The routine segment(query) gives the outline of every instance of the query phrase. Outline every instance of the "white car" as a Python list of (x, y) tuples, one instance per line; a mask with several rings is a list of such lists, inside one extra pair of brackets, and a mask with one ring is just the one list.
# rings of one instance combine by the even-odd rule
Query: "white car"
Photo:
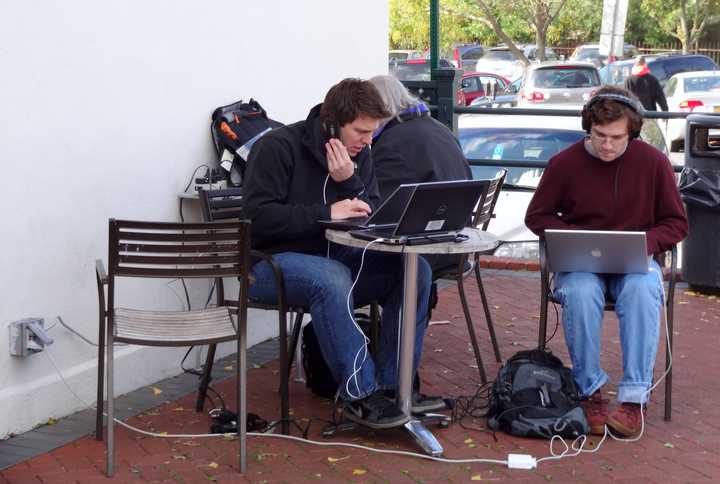
[(551, 62), (529, 66), (525, 74), (521, 88), (518, 93), (517, 102), (518, 107), (542, 106), (548, 104), (574, 104), (587, 102), (590, 98), (601, 86), (601, 80), (597, 69), (593, 64), (580, 62), (573, 63), (565, 62)]
[[(478, 72), (488, 72), (500, 75), (511, 81), (511, 82), (523, 76), (525, 69), (525, 65), (519, 60), (515, 56), (507, 47), (499, 46), (486, 50), (482, 57), (478, 60), (475, 69)], [(530, 62), (534, 62), (538, 61), (538, 53), (537, 48), (533, 45), (518, 45), (517, 47), (521, 50)], [(551, 61), (558, 60), (557, 56), (551, 48), (546, 47), (545, 54), (546, 60)]]
[[(711, 112), (720, 113), (720, 71), (695, 71), (676, 74), (669, 79), (665, 87), (665, 92), (669, 110), (685, 112)], [(684, 144), (686, 119), (668, 119), (666, 137), (670, 151), (678, 151)]]

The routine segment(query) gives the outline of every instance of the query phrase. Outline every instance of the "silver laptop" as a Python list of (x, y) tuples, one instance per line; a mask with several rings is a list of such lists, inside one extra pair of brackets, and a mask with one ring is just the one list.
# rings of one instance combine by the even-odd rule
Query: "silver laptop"
[(649, 258), (647, 251), (645, 232), (635, 231), (557, 230), (547, 229), (545, 233), (547, 260), (549, 270), (553, 272), (582, 272), (619, 274), (636, 273), (646, 273), (649, 269)]

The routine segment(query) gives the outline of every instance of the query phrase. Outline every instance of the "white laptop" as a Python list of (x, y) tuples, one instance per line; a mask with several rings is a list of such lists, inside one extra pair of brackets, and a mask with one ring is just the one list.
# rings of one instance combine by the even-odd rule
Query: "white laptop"
[(631, 273), (648, 273), (650, 257), (647, 253), (645, 232), (637, 231), (556, 230), (548, 229), (545, 233), (546, 249), (548, 269), (552, 272), (582, 272), (624, 274)]

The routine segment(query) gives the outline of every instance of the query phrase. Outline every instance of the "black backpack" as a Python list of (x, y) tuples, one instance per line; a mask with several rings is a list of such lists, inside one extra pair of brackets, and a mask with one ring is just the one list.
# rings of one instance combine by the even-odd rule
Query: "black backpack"
[(501, 430), (516, 436), (550, 438), (554, 435), (569, 438), (573, 438), (589, 433), (589, 427), (580, 403), (580, 397), (569, 369), (565, 367), (559, 359), (550, 352), (536, 349), (517, 352), (500, 369), (492, 388), (488, 413), (488, 426), (494, 430)]
[[(303, 327), (302, 344), (302, 363), (305, 374), (306, 381), (306, 385), (312, 392), (318, 396), (329, 399), (334, 399), (339, 386), (333, 375), (322, 354), (313, 326), (312, 321)], [(366, 335), (369, 335), (371, 322), (369, 316), (363, 313), (355, 313), (354, 318)]]
[(313, 328), (312, 321), (303, 327), (302, 344), (302, 363), (305, 374), (306, 386), (315, 394), (321, 397), (329, 399), (334, 399), (338, 388), (338, 384), (334, 378), (321, 352), (319, 344)]
[(239, 186), (242, 182), (245, 168), (250, 149), (255, 140), (270, 130), (284, 125), (269, 118), (266, 112), (258, 102), (251, 98), (248, 102), (238, 101), (234, 103), (216, 108), (213, 112), (211, 118), (211, 135), (220, 165), (230, 174), (229, 179), (231, 185)]

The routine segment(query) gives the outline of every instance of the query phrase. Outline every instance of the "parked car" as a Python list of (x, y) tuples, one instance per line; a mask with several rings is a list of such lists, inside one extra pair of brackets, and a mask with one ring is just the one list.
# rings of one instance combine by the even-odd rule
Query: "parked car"
[(567, 103), (577, 104), (586, 102), (601, 85), (600, 76), (595, 66), (590, 63), (553, 63), (547, 64), (530, 65), (525, 75), (523, 85), (518, 94), (517, 106), (522, 106), (550, 103), (554, 104)]
[(389, 62), (398, 61), (405, 61), (409, 59), (413, 59), (420, 58), (424, 57), (423, 52), (418, 50), (402, 49), (398, 49), (394, 50), (389, 50)]
[(461, 68), (466, 72), (475, 71), (477, 60), (484, 54), (485, 50), (480, 44), (458, 44), (453, 47), (452, 52), (452, 63), (457, 68)]
[[(687, 55), (679, 54), (660, 54), (662, 55), (645, 56), (647, 65), (651, 72), (660, 82), (664, 86), (670, 77), (676, 74), (684, 72), (696, 71), (717, 70), (719, 66), (710, 58), (703, 55), (691, 54)], [(627, 77), (631, 75), (631, 70), (634, 64), (634, 60), (625, 60), (606, 65), (600, 71), (601, 78), (604, 84), (609, 84), (622, 85)]]
[(511, 83), (502, 91), (494, 95), (496, 96), (489, 95), (477, 97), (471, 101), (470, 106), (495, 107), (513, 107), (517, 105), (517, 96), (522, 84), (523, 79), (519, 78)]
[[(665, 93), (670, 111), (695, 112), (711, 112), (720, 113), (720, 71), (694, 71), (674, 75), (668, 81), (665, 87)], [(666, 137), (670, 151), (678, 151), (684, 146), (686, 119), (670, 119), (666, 120), (667, 126)]]
[[(491, 178), (503, 165), (502, 160), (537, 161), (546, 161), (571, 144), (583, 139), (587, 135), (581, 126), (581, 117), (565, 116), (546, 118), (542, 116), (486, 114), (466, 114), (459, 117), (458, 138), (467, 159), (498, 160), (497, 166), (471, 166), (474, 179)], [(487, 228), (501, 240), (534, 240), (538, 238), (524, 225), (524, 216), (533, 193), (532, 191), (513, 191), (508, 188), (536, 188), (540, 180), (544, 168), (508, 168), (505, 188), (500, 195), (495, 210), (496, 216)], [(641, 138), (666, 153), (665, 141), (656, 120), (645, 120), (641, 133)]]
[[(514, 54), (505, 46), (500, 46), (486, 50), (485, 54), (478, 60), (475, 70), (479, 72), (491, 72), (502, 76), (512, 81), (523, 76), (525, 69), (523, 62), (516, 58)], [(529, 45), (518, 45), (518, 47), (531, 62), (539, 60), (537, 47), (533, 44)], [(546, 60), (551, 61), (559, 59), (552, 49), (546, 48), (545, 52)]]
[[(389, 62), (389, 66), (388, 70), (389, 74), (394, 76), (401, 81), (431, 81), (430, 60), (426, 58), (420, 58), (418, 59), (411, 59), (404, 61), (395, 61)], [(456, 92), (456, 104), (462, 106), (466, 106), (465, 94), (461, 88)], [(453, 69), (454, 67), (448, 60), (441, 58), (438, 63), (439, 68), (446, 68)]]
[(463, 75), (461, 81), (461, 87), (465, 95), (467, 106), (476, 98), (486, 96), (486, 90), (488, 95), (496, 94), (503, 92), (510, 83), (507, 79), (495, 74), (490, 73), (470, 72)]
[[(599, 53), (600, 48), (599, 44), (583, 44), (576, 47), (576, 48), (568, 60), (572, 62), (590, 62), (596, 65), (596, 67), (601, 67), (607, 63), (607, 56)], [(623, 47), (623, 55), (618, 60), (628, 59), (637, 56), (639, 53), (637, 49), (634, 45), (625, 43)]]

